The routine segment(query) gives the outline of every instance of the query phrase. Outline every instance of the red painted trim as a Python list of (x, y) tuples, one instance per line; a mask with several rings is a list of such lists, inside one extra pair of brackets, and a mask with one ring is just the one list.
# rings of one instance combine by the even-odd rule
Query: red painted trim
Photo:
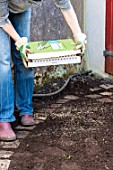
[(105, 46), (106, 44), (106, 49), (110, 51), (113, 51), (113, 0), (106, 0), (106, 42)]
[[(106, 35), (105, 46), (107, 51), (113, 52), (113, 0), (106, 0), (106, 33), (105, 37)], [(107, 55), (105, 55), (105, 72), (111, 74), (113, 74), (113, 56)]]

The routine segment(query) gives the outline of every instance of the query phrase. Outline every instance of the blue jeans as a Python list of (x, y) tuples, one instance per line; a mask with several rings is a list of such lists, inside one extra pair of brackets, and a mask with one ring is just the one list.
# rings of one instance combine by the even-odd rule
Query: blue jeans
[[(15, 120), (14, 111), (14, 104), (18, 108), (20, 115), (24, 115), (27, 114), (31, 115), (33, 114), (32, 101), (32, 96), (34, 88), (34, 73), (32, 69), (26, 69), (23, 64), (21, 60), (20, 53), (16, 50), (15, 43), (12, 39), (10, 39), (7, 33), (1, 28), (0, 29), (0, 122), (11, 122)], [(21, 37), (28, 37), (29, 40), (30, 38), (30, 27), (31, 9), (29, 9), (23, 13), (19, 14), (14, 14), (10, 13), (9, 17), (14, 27), (18, 33)], [(10, 65), (11, 61), (11, 57), (14, 64), (14, 84), (13, 86), (12, 79), (12, 74)]]

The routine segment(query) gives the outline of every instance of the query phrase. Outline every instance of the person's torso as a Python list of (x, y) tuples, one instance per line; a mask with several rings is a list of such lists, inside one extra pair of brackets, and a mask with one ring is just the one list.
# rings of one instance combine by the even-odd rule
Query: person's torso
[[(28, 8), (32, 6), (32, 4), (35, 4), (39, 1), (40, 2), (44, 0), (8, 0), (8, 3), (9, 11), (15, 13), (19, 13), (24, 11)], [(55, 3), (58, 7), (63, 6), (63, 8), (67, 8), (67, 4), (69, 7), (69, 1), (67, 0), (52, 0), (56, 2)]]
[(9, 11), (15, 13), (23, 12), (24, 11), (28, 8), (32, 6), (32, 4), (36, 3), (32, 0), (8, 0)]

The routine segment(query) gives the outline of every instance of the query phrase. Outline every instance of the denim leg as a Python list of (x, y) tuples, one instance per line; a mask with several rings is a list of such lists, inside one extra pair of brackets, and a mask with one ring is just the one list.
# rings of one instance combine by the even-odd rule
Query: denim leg
[[(17, 51), (13, 40), (11, 40), (12, 48), (12, 57), (14, 65), (14, 73), (15, 71), (14, 80), (14, 87), (15, 103), (20, 113), (20, 115), (24, 115), (27, 114), (32, 115), (33, 113), (32, 100), (32, 96), (34, 88), (34, 73), (32, 68), (26, 69), (28, 68), (25, 68), (22, 62), (19, 52)], [(25, 12), (20, 14), (10, 14), (10, 19), (17, 32), (18, 32), (21, 37), (27, 37), (30, 41), (30, 25), (31, 9), (29, 9)]]
[(10, 40), (8, 35), (1, 27), (0, 29), (0, 122), (11, 122), (15, 120), (14, 113), (14, 95), (12, 81), (12, 76), (10, 64)]

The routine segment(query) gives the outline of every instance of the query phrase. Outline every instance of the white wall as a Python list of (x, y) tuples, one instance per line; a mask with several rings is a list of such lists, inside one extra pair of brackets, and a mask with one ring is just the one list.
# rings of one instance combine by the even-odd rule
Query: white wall
[(93, 70), (93, 72), (99, 73), (99, 74), (103, 76), (107, 76), (104, 71), (104, 67), (105, 57), (103, 56), (103, 52), (105, 49), (105, 16), (106, 0), (84, 0), (84, 6), (85, 14), (84, 12), (85, 18), (85, 31), (87, 35), (87, 39), (88, 43), (87, 42), (86, 58), (87, 68)]

